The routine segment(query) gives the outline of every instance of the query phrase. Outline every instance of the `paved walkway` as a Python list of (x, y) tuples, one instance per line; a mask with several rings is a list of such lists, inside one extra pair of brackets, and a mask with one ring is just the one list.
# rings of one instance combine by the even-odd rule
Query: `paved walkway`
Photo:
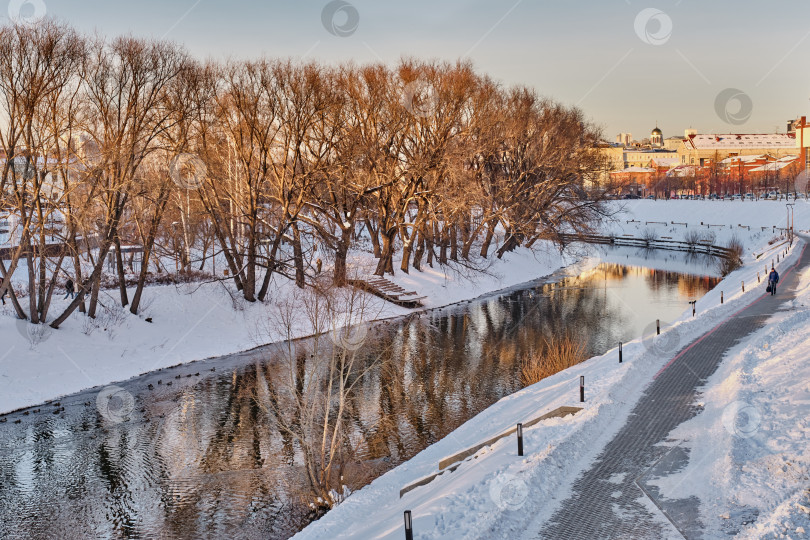
[[(538, 537), (559, 540), (664, 538), (661, 520), (662, 512), (686, 539), (700, 538), (702, 530), (698, 512), (699, 500), (695, 498), (680, 500), (665, 500), (655, 487), (646, 484), (646, 478), (665, 475), (683, 466), (688, 461), (688, 451), (665, 439), (675, 427), (697, 415), (699, 408), (696, 403), (697, 391), (715, 371), (726, 352), (752, 333), (761, 328), (782, 303), (794, 297), (799, 275), (798, 269), (810, 265), (810, 249), (804, 249), (798, 264), (785, 271), (776, 296), (765, 295), (726, 321), (709, 335), (681, 351), (648, 387), (623, 427), (597, 458), (592, 467), (576, 480), (572, 495), (546, 524)], [(651, 499), (656, 502), (658, 516), (653, 516)]]

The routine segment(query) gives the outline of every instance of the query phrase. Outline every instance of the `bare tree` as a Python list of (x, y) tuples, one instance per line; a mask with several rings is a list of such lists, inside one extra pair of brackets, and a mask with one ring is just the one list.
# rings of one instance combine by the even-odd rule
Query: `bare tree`
[[(78, 296), (50, 326), (56, 328), (78, 307), (89, 288), (91, 294), (88, 315), (95, 316), (103, 265), (110, 248), (119, 237), (119, 229), (129, 201), (132, 186), (142, 162), (156, 149), (159, 136), (171, 125), (172, 115), (166, 104), (167, 91), (187, 63), (187, 55), (174, 45), (164, 42), (138, 40), (134, 38), (118, 38), (109, 43), (98, 39), (91, 45), (87, 68), (83, 83), (86, 102), (84, 118), (84, 129), (97, 152), (95, 161), (88, 163), (87, 174), (93, 178), (95, 193), (95, 219), (98, 250), (91, 274), (81, 283)], [(127, 303), (125, 286), (121, 284), (122, 305)]]
[(51, 21), (34, 26), (17, 25), (0, 28), (0, 85), (3, 113), (6, 118), (5, 129), (0, 132), (0, 143), (6, 156), (0, 184), (4, 204), (17, 225), (10, 237), (19, 243), (13, 250), (10, 266), (3, 269), (3, 281), (0, 289), (6, 290), (21, 259), (25, 260), (27, 269), (29, 306), (27, 315), (11, 290), (11, 296), (18, 318), (29, 318), (32, 323), (44, 322), (65, 254), (64, 249), (52, 250), (62, 235), (55, 225), (64, 222), (60, 209), (62, 200), (69, 191), (68, 180), (71, 157), (69, 145), (74, 124), (69, 113), (75, 110), (75, 74), (80, 71), (83, 54), (83, 41), (73, 29)]
[[(348, 423), (355, 398), (355, 390), (367, 372), (380, 364), (381, 355), (371, 353), (364, 348), (367, 331), (367, 321), (375, 317), (367, 295), (352, 288), (332, 289), (324, 282), (324, 286), (300, 291), (287, 301), (278, 304), (270, 320), (273, 330), (282, 329), (286, 339), (281, 356), (284, 375), (280, 377), (267, 376), (263, 387), (256, 395), (257, 403), (275, 418), (280, 430), (295, 440), (301, 451), (312, 496), (312, 506), (321, 510), (333, 507), (345, 497), (343, 469), (353, 456), (354, 450)], [(293, 340), (300, 328), (306, 328), (322, 337), (311, 341), (307, 348)]]

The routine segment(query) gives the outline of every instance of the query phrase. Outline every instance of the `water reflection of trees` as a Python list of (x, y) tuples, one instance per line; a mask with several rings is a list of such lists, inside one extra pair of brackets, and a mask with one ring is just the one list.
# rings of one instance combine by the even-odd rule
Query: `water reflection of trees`
[[(79, 536), (133, 537), (155, 535), (179, 538), (255, 533), (281, 539), (305, 525), (311, 517), (300, 491), (305, 484), (299, 447), (290, 436), (278, 428), (274, 415), (257, 406), (255, 397), (265, 385), (283, 376), (272, 352), (261, 361), (175, 391), (146, 396), (144, 412), (128, 423), (113, 426), (101, 425), (93, 407), (66, 419), (46, 418), (27, 434), (24, 444), (32, 449), (33, 459), (17, 455), (21, 442), (0, 448), (0, 501), (4, 514), (32, 518), (38, 514), (64, 517), (37, 521), (35, 534), (47, 537), (59, 536), (67, 522)], [(460, 306), (427, 312), (398, 323), (376, 325), (362, 352), (368, 365), (383, 354), (384, 360), (361, 377), (346, 420), (356, 452), (344, 472), (346, 484), (355, 489), (441, 438), (498, 399), (520, 389), (520, 359), (542, 349), (544, 338), (571, 334), (584, 342), (590, 355), (602, 351), (606, 342), (615, 341), (624, 323), (623, 314), (610, 300), (609, 287), (638, 271), (651, 291), (675, 288), (681, 296), (697, 297), (715, 284), (716, 278), (703, 278), (662, 271), (643, 271), (616, 264), (604, 264), (581, 276)], [(53, 433), (58, 430), (76, 440), (54, 450)], [(301, 374), (306, 372), (306, 347), (301, 347), (297, 360)], [(23, 492), (19, 486), (35, 487)]]

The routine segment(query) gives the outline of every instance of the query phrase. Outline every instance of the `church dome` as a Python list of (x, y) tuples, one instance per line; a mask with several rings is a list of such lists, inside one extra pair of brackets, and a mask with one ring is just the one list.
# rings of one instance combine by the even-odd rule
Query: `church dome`
[(657, 127), (652, 130), (651, 135), (656, 136), (661, 136), (663, 135), (661, 130)]

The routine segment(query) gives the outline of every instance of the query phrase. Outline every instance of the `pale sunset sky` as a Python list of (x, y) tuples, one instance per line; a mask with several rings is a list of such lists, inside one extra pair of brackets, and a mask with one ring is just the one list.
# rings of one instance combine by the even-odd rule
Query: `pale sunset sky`
[[(630, 132), (638, 139), (647, 136), (657, 122), (666, 137), (683, 134), (685, 128), (694, 127), (700, 132), (784, 132), (787, 119), (810, 113), (810, 3), (801, 1), (754, 2), (749, 0), (698, 2), (694, 0), (645, 1), (633, 0), (410, 1), (354, 0), (338, 5), (322, 0), (229, 0), (37, 0), (23, 7), (23, 13), (44, 4), (48, 15), (65, 20), (82, 29), (111, 36), (125, 33), (175, 40), (199, 58), (237, 58), (263, 55), (315, 59), (330, 63), (344, 61), (394, 63), (403, 56), (451, 60), (468, 57), (478, 69), (506, 85), (526, 84), (541, 94), (581, 108), (591, 120), (603, 127), (606, 139), (613, 140), (618, 132)], [(731, 87), (749, 96), (752, 107), (741, 124), (731, 125), (722, 119), (715, 104), (718, 94)], [(321, 15), (330, 4), (335, 17), (326, 17), (341, 36), (329, 32)], [(727, 105), (732, 114), (743, 105), (733, 101)]]

